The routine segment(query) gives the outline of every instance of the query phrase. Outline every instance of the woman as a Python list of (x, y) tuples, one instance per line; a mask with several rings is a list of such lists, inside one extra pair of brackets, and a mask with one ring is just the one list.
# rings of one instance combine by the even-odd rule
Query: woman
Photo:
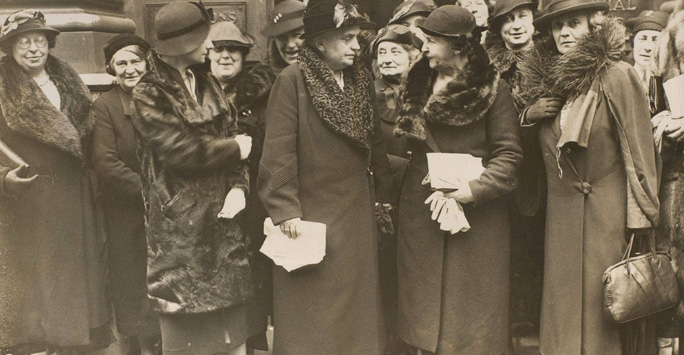
[(664, 29), (667, 24), (668, 15), (667, 12), (646, 10), (642, 12), (639, 16), (630, 19), (625, 22), (626, 27), (630, 30), (631, 34), (630, 38), (633, 50), (631, 59), (638, 74), (645, 92), (648, 92), (649, 86), (649, 80), (651, 76), (651, 64), (653, 55), (656, 49), (660, 32)]
[(268, 49), (266, 61), (276, 75), (289, 65), (296, 63), (303, 41), (302, 35), (304, 31), (302, 19), (305, 7), (304, 3), (298, 0), (284, 0), (275, 5), (269, 15), (269, 20), (261, 34), (268, 37)]
[(108, 293), (113, 303), (118, 333), (139, 342), (142, 355), (154, 354), (154, 343), (159, 335), (158, 319), (151, 312), (147, 298), (146, 275), (147, 242), (145, 237), (144, 214), (140, 165), (137, 157), (130, 110), (132, 90), (148, 70), (147, 57), (150, 46), (140, 37), (129, 34), (122, 34), (112, 38), (104, 49), (106, 69), (109, 74), (115, 76), (117, 85), (94, 102), (96, 122), (93, 134), (92, 151), (93, 165), (98, 178), (101, 204), (104, 210), (106, 232), (108, 240)]
[[(396, 133), (409, 138), (409, 149), (413, 152), (404, 180), (399, 208), (398, 265), (399, 293), (399, 337), (420, 353), (457, 354), (500, 354), (508, 352), (509, 223), (506, 195), (516, 187), (516, 170), (522, 158), (515, 110), (508, 86), (500, 77), (481, 45), (475, 17), (468, 11), (456, 5), (445, 5), (433, 11), (421, 27), (427, 39), (422, 49), (424, 55), (409, 71), (399, 108)], [(466, 183), (456, 191), (444, 193), (443, 197), (462, 204), (471, 230), (453, 235), (442, 231), (439, 223), (432, 218), (431, 206), (424, 203), (435, 193), (422, 183), (428, 173), (427, 154), (433, 152), (460, 153), (482, 158), (485, 169), (479, 178)]]
[(384, 346), (384, 329), (382, 321), (378, 276), (376, 227), (373, 214), (374, 192), (372, 181), (376, 181), (378, 200), (386, 203), (391, 177), (379, 125), (374, 118), (374, 88), (368, 73), (354, 57), (359, 47), (357, 37), (363, 20), (353, 5), (335, 0), (309, 1), (304, 19), (305, 42), (299, 55), (299, 63), (283, 70), (273, 86), (266, 113), (266, 133), (258, 180), (259, 195), (272, 221), (292, 238), (296, 239), (302, 220), (326, 224), (326, 255), (321, 263), (289, 273), (281, 267), (274, 267), (274, 319), (275, 325), (274, 354), (381, 354)]
[[(542, 34), (528, 60), (523, 61), (522, 71), (532, 105), (523, 112), (523, 125), (537, 125), (539, 142), (545, 166), (548, 186), (543, 297), (541, 321), (540, 349), (543, 354), (608, 354), (651, 353), (655, 344), (647, 344), (643, 349), (633, 349), (637, 340), (627, 334), (631, 327), (617, 325), (604, 311), (602, 275), (606, 268), (620, 261), (632, 233), (644, 235), (658, 223), (657, 175), (656, 158), (649, 117), (648, 103), (635, 69), (620, 60), (625, 34), (615, 20), (606, 19), (602, 12), (608, 9), (606, 2), (587, 0), (558, 0), (549, 4), (544, 15), (533, 22)], [(559, 114), (555, 114), (556, 106), (563, 106)]]
[[(247, 63), (246, 58), (255, 42), (251, 36), (231, 22), (222, 21), (212, 24), (209, 37), (213, 45), (207, 56), (211, 72), (218, 80), (228, 101), (236, 106), (238, 114), (238, 124), (240, 131), (252, 137), (253, 145), (249, 158), (250, 178), (250, 186), (256, 186), (256, 180), (265, 132), (265, 110), (269, 95), (275, 76), (269, 66), (259, 63)], [(269, 350), (266, 338), (266, 330), (272, 307), (272, 261), (259, 251), (264, 241), (263, 224), (267, 215), (254, 187), (249, 193), (245, 210), (240, 219), (240, 225), (247, 238), (250, 255), (250, 263), (255, 289), (255, 299), (250, 303), (247, 314), (250, 338), (247, 345), (249, 349)]]
[(43, 344), (43, 349), (23, 350), (17, 347), (11, 352), (19, 354), (44, 351), (45, 344), (53, 351), (64, 351), (68, 348), (85, 351), (106, 346), (110, 342), (111, 333), (108, 328), (108, 308), (104, 298), (103, 235), (101, 225), (97, 223), (88, 169), (90, 140), (95, 120), (91, 107), (90, 93), (76, 72), (65, 63), (49, 54), (59, 31), (45, 25), (44, 14), (36, 9), (14, 12), (4, 22), (0, 36), (0, 49), (7, 54), (0, 64), (0, 138), (29, 165), (27, 166), (8, 165), (6, 158), (0, 166), (1, 185), (0, 214), (0, 305), (2, 324), (0, 335), (0, 348), (10, 348), (26, 344)]
[[(490, 4), (489, 0), (457, 0), (456, 4), (468, 10), (475, 16), (477, 25), (479, 27), (481, 27), (486, 30), (488, 25), (488, 19), (489, 17), (491, 4)], [(485, 43), (487, 33), (485, 31), (481, 38), (481, 44)]]
[(233, 355), (246, 354), (247, 327), (246, 322), (246, 303), (253, 293), (246, 241), (235, 217), (244, 207), (249, 184), (246, 160), (250, 152), (251, 138), (237, 134), (237, 115), (233, 106), (228, 104), (220, 87), (213, 77), (190, 67), (204, 62), (211, 43), (208, 39), (210, 27), (209, 14), (202, 4), (176, 1), (161, 8), (155, 18), (158, 39), (155, 50), (148, 58), (150, 68), (133, 91), (133, 124), (142, 170), (143, 198), (145, 203), (148, 247), (147, 280), (149, 296), (155, 309), (160, 312), (163, 354), (212, 355), (217, 353)]

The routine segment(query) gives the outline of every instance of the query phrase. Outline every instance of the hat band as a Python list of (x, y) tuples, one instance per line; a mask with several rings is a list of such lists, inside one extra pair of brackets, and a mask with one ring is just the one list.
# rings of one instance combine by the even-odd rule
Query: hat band
[(272, 17), (270, 21), (274, 24), (278, 24), (280, 22), (289, 20), (294, 19), (299, 19), (303, 18), (304, 12), (304, 10), (300, 10), (294, 12), (282, 14), (283, 13), (278, 13), (273, 16)]
[(193, 31), (207, 24), (207, 21), (203, 18), (197, 22), (183, 28), (173, 31), (165, 33), (158, 33), (156, 37), (160, 40), (165, 40), (184, 35)]

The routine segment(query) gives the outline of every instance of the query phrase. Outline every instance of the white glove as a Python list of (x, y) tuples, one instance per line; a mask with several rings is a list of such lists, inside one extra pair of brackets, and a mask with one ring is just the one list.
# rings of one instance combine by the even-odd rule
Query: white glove
[(232, 219), (234, 217), (241, 211), (246, 207), (246, 202), (245, 193), (243, 189), (234, 188), (229, 191), (224, 201), (223, 209), (218, 213), (218, 218)]
[(247, 159), (249, 155), (251, 152), (252, 143), (252, 139), (250, 136), (243, 134), (234, 137), (235, 141), (238, 143), (240, 150), (240, 159), (243, 160)]

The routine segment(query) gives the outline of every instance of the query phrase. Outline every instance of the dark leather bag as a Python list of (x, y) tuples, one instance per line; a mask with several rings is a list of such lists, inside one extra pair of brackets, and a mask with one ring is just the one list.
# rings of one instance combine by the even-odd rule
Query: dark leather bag
[(651, 76), (649, 80), (649, 88), (648, 92), (649, 102), (649, 106), (652, 117), (653, 116), (666, 109), (667, 109), (666, 105), (665, 94), (663, 84), (663, 80), (662, 76)]
[(604, 290), (604, 306), (616, 322), (623, 323), (635, 320), (649, 316), (677, 305), (680, 299), (679, 289), (669, 253), (663, 252), (656, 252), (655, 241), (652, 232), (648, 237), (649, 252), (641, 255), (631, 256), (635, 235), (631, 236), (630, 242), (622, 261), (608, 268), (603, 274)]

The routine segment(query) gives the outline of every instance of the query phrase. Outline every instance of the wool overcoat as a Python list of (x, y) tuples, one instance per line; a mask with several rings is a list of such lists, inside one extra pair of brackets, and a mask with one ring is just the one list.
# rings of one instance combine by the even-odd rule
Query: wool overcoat
[(131, 119), (131, 94), (117, 84), (113, 89), (101, 95), (93, 104), (96, 120), (92, 142), (92, 163), (98, 178), (98, 197), (104, 213), (104, 222), (108, 243), (108, 294), (114, 306), (118, 333), (129, 336), (155, 335), (159, 333), (158, 320), (152, 314), (147, 296), (146, 276), (147, 264), (147, 242), (145, 233), (140, 166), (136, 153), (136, 147)]
[[(431, 93), (436, 71), (430, 68), (427, 58), (422, 58), (410, 69), (397, 122), (397, 133), (408, 136), (412, 157), (407, 170), (400, 198), (398, 227), (399, 337), (414, 347), (441, 354), (502, 354), (508, 351), (509, 275), (509, 220), (506, 194), (516, 188), (516, 170), (522, 158), (516, 112), (508, 86), (486, 59), (477, 58), (482, 64), (469, 63), (471, 73), (478, 73), (478, 78), (468, 78), (462, 74), (437, 93)], [(480, 178), (469, 182), (475, 203), (463, 205), (471, 230), (453, 235), (441, 231), (437, 222), (432, 220), (429, 206), (424, 203), (433, 191), (421, 183), (428, 173), (426, 153), (436, 151), (425, 143), (428, 131), (441, 153), (463, 153), (482, 158), (485, 169)]]
[[(567, 118), (568, 122), (578, 119), (582, 124), (581, 138), (561, 145), (560, 117), (539, 122), (539, 141), (545, 165), (548, 184), (544, 281), (540, 342), (540, 349), (543, 354), (630, 354), (626, 346), (627, 334), (620, 332), (627, 327), (616, 324), (604, 309), (603, 274), (607, 268), (621, 260), (629, 237), (628, 228), (650, 228), (658, 224), (657, 174), (658, 170), (647, 100), (635, 69), (618, 59), (625, 37), (614, 22), (608, 21), (601, 29), (586, 36), (573, 51), (561, 56), (555, 50), (555, 43), (549, 37), (538, 43), (535, 58), (544, 60), (543, 65), (536, 59), (524, 62), (547, 74), (542, 77), (531, 75), (532, 68), (523, 68), (533, 88), (550, 88), (545, 95), (567, 98), (596, 95), (595, 108), (584, 111), (581, 116)], [(652, 353), (652, 346), (639, 353)]]
[[(381, 354), (384, 346), (384, 329), (381, 310), (378, 274), (376, 225), (374, 217), (374, 179), (378, 186), (378, 200), (383, 201), (391, 185), (391, 178), (379, 124), (373, 118), (374, 89), (368, 73), (358, 64), (345, 70), (345, 91), (352, 90), (354, 94), (344, 95), (335, 82), (331, 72), (309, 48), (300, 53), (300, 64), (286, 67), (277, 78), (272, 89), (266, 114), (266, 135), (258, 180), (259, 194), (269, 215), (275, 224), (298, 217), (305, 221), (324, 223), (327, 229), (326, 254), (321, 263), (288, 273), (282, 267), (274, 266), (274, 325), (277, 329), (274, 340), (274, 353), (281, 355), (320, 354), (332, 355), (355, 354)], [(337, 105), (349, 107), (359, 103), (372, 109), (353, 119), (341, 113), (331, 118), (339, 120), (337, 125), (323, 119), (316, 107), (319, 103), (329, 108)], [(306, 82), (303, 67), (317, 69), (318, 76), (316, 80)], [(352, 139), (342, 134), (354, 121), (361, 124), (345, 132), (361, 138)], [(376, 131), (367, 145), (359, 145), (359, 139), (370, 139), (366, 128)], [(342, 98), (339, 102), (332, 99), (332, 95)]]
[[(61, 97), (61, 110), (54, 107), (31, 77), (19, 67), (11, 56), (5, 56), (0, 64), (0, 139), (30, 165), (29, 175), (40, 175), (21, 196), (9, 196), (0, 185), (0, 348), (26, 343), (46, 343), (59, 346), (81, 346), (91, 343), (91, 329), (107, 325), (109, 310), (104, 298), (104, 234), (96, 212), (88, 168), (89, 141), (94, 123), (89, 92), (75, 71), (65, 63), (49, 55), (45, 66)], [(11, 168), (0, 165), (0, 175), (3, 179)]]
[(134, 116), (133, 124), (142, 171), (143, 198), (145, 205), (148, 248), (147, 275), (148, 293), (156, 310), (165, 314), (186, 313), (206, 313), (244, 304), (252, 296), (252, 284), (245, 239), (236, 219), (221, 219), (217, 217), (227, 194), (232, 189), (241, 189), (248, 193), (249, 180), (246, 163), (240, 161), (240, 149), (234, 138), (238, 130), (235, 108), (227, 103), (224, 95), (215, 79), (195, 70), (197, 102), (191, 95), (177, 70), (162, 61), (154, 52), (148, 59), (150, 68), (133, 91)]

